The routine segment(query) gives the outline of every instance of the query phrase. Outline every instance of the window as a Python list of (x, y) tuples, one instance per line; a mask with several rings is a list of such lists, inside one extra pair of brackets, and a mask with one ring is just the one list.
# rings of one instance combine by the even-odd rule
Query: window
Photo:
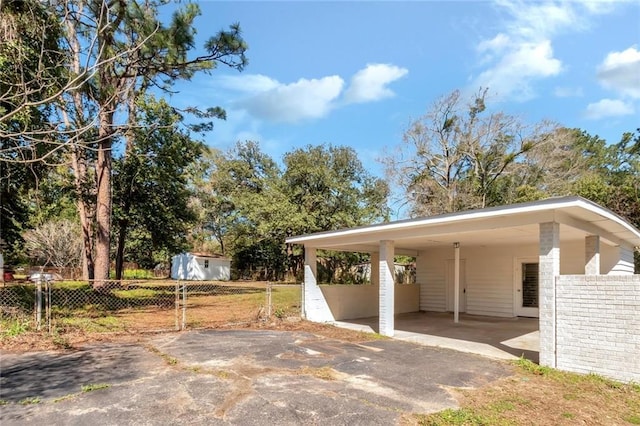
[(204, 268), (207, 269), (209, 268), (209, 260), (204, 260)]

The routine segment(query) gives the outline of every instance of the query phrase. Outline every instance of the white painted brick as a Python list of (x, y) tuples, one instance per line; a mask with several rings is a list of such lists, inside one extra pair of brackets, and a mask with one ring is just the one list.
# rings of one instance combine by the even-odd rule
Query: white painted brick
[(640, 294), (640, 276), (599, 276), (557, 276), (556, 306), (557, 312), (556, 319), (557, 337), (556, 346), (557, 368), (585, 373), (593, 372), (624, 381), (640, 381)]

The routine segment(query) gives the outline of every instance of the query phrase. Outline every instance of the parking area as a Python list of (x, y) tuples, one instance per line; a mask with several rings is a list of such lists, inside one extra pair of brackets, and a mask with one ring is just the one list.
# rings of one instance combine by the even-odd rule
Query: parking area
[[(535, 362), (539, 361), (539, 318), (514, 317), (506, 318), (461, 314), (458, 323), (453, 322), (453, 313), (427, 312), (416, 312), (396, 315), (395, 320), (395, 332), (394, 339), (413, 342), (424, 345), (452, 349), (464, 352), (477, 354), (498, 359), (512, 360), (522, 357)], [(355, 330), (367, 332), (378, 332), (378, 316), (369, 318), (336, 322), (338, 326)]]
[(128, 344), (99, 344), (66, 353), (48, 352), (25, 354), (2, 354), (0, 369), (0, 421), (3, 425), (24, 424), (247, 424), (394, 424), (406, 413), (427, 413), (458, 406), (450, 389), (456, 387), (475, 387), (511, 374), (512, 370), (508, 364), (481, 356), (394, 340), (380, 339), (353, 343), (296, 331), (226, 330), (209, 330), (196, 332), (170, 333)]

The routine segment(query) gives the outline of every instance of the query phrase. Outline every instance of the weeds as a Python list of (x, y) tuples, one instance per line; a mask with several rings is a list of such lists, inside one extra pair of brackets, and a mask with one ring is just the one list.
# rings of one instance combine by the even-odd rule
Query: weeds
[(37, 404), (41, 402), (41, 401), (40, 397), (28, 397), (19, 401), (19, 404), (22, 405), (28, 405)]
[(446, 425), (487, 425), (498, 424), (489, 419), (480, 415), (469, 409), (462, 408), (460, 409), (447, 409), (438, 413), (426, 416), (422, 415), (417, 416), (418, 424), (421, 425), (435, 426)]
[(109, 388), (111, 385), (103, 383), (101, 384), (94, 384), (82, 385), (81, 390), (84, 394), (85, 393), (97, 390)]
[(168, 365), (172, 365), (173, 366), (178, 364), (178, 359), (160, 351), (159, 349), (150, 345), (146, 345), (145, 347), (151, 352), (161, 357)]
[(312, 376), (318, 378), (322, 380), (331, 381), (336, 380), (336, 373), (332, 368), (328, 366), (316, 368), (306, 366), (300, 369), (299, 374)]
[(529, 373), (536, 375), (544, 376), (548, 376), (554, 372), (552, 368), (540, 365), (530, 360), (521, 357), (514, 363), (523, 370)]
[(634, 425), (640, 425), (640, 414), (633, 414), (628, 416), (627, 416), (623, 419), (627, 422)]
[(0, 337), (15, 337), (31, 331), (31, 325), (29, 320), (21, 318), (11, 320), (3, 320), (0, 324), (2, 324), (2, 330), (0, 333)]
[(69, 394), (56, 398), (51, 401), (54, 403), (58, 403), (67, 400), (71, 399), (78, 395), (79, 394), (73, 393)]

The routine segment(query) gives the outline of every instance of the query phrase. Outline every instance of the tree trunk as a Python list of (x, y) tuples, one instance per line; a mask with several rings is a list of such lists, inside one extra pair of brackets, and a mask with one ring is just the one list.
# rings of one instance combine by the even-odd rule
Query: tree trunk
[[(94, 280), (93, 234), (91, 215), (89, 212), (90, 207), (87, 203), (85, 186), (88, 182), (87, 164), (83, 141), (81, 138), (72, 151), (72, 166), (74, 170), (75, 177), (74, 184), (78, 210), (82, 233), (83, 245), (82, 279), (87, 281)], [(68, 34), (68, 38), (73, 56), (72, 63), (72, 67), (73, 71), (76, 75), (80, 75), (81, 71), (80, 45), (77, 34), (77, 29), (69, 19), (66, 23)], [(72, 95), (75, 111), (78, 117), (84, 117), (84, 106), (80, 90), (74, 90)], [(62, 112), (67, 129), (73, 129), (71, 121), (68, 116), (66, 109), (62, 108)]]
[(106, 284), (106, 280), (109, 278), (110, 260), (111, 205), (112, 200), (111, 195), (111, 171), (112, 173), (111, 150), (112, 145), (111, 134), (111, 130), (113, 123), (113, 112), (101, 110), (100, 115), (100, 126), (98, 135), (99, 137), (96, 170), (97, 189), (96, 198), (96, 221), (95, 260), (94, 287), (100, 287)]
[(124, 251), (127, 233), (128, 224), (127, 220), (121, 219), (123, 220), (118, 221), (118, 226), (119, 230), (118, 237), (116, 253), (115, 266), (115, 280), (122, 280), (123, 278), (124, 255)]
[(93, 242), (91, 225), (88, 212), (88, 207), (85, 201), (83, 187), (83, 182), (85, 182), (87, 177), (86, 166), (82, 152), (75, 148), (72, 154), (72, 165), (75, 175), (74, 184), (77, 201), (77, 205), (82, 232), (83, 246), (83, 250), (82, 279), (88, 281), (93, 279), (94, 275), (94, 266), (92, 250)]

